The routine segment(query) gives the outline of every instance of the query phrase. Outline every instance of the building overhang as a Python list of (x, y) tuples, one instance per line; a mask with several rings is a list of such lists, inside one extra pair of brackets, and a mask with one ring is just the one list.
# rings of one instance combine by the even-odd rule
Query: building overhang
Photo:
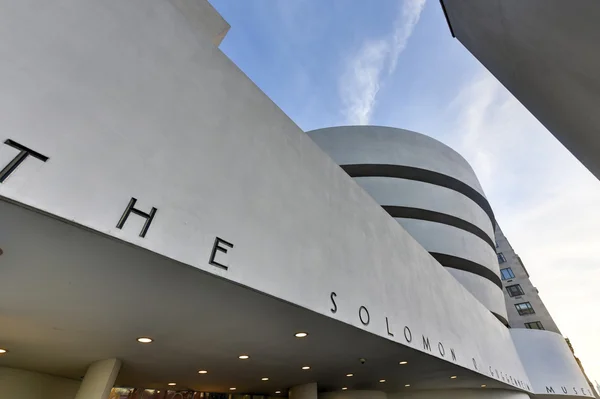
[(597, 110), (600, 99), (600, 54), (597, 50), (600, 28), (597, 18), (600, 13), (600, 2), (593, 0), (571, 1), (551, 0), (440, 0), (452, 34), (574, 155), (598, 178), (600, 178), (600, 114)]
[[(9, 347), (11, 352), (0, 358), (0, 365), (77, 379), (84, 375), (88, 365), (99, 359), (117, 357), (124, 363), (117, 381), (118, 386), (166, 389), (168, 382), (177, 382), (176, 388), (228, 393), (232, 386), (239, 392), (270, 394), (301, 384), (318, 380), (320, 389), (334, 391), (344, 387), (392, 392), (428, 389), (477, 388), (484, 384), (491, 388), (513, 389), (517, 388), (334, 319), (231, 282), (149, 251), (2, 200), (0, 204), (1, 243), (3, 252), (1, 256), (0, 302), (7, 307), (0, 316), (2, 345)], [(346, 305), (343, 299), (324, 295), (323, 302), (332, 308)], [(397, 335), (414, 334), (411, 339), (420, 347), (422, 336), (413, 331), (400, 329), (389, 332)], [(139, 337), (151, 337), (155, 342), (142, 345), (135, 340)], [(308, 332), (307, 338), (295, 338), (296, 332)], [(248, 354), (250, 359), (240, 360), (238, 356)], [(432, 342), (434, 350), (438, 350), (437, 343)]]

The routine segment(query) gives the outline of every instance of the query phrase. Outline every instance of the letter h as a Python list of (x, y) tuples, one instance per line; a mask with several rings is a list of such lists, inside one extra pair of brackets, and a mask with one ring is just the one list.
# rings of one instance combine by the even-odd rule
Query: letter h
[(144, 238), (156, 213), (157, 209), (153, 207), (149, 214), (141, 211), (135, 208), (134, 207), (138, 199), (132, 197), (127, 207), (119, 221), (116, 227), (119, 229), (122, 229), (128, 218), (131, 213), (132, 213), (145, 218), (146, 220), (143, 226), (139, 235), (140, 237)]

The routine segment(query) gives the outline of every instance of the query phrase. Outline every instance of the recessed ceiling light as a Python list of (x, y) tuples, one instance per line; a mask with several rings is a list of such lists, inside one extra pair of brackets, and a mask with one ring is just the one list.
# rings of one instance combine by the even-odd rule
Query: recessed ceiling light
[(400, 361), (399, 363), (400, 365), (404, 365), (408, 363), (407, 361)]
[(1, 349), (0, 347), (0, 354), (4, 354), (8, 352), (9, 351), (5, 349)]
[(481, 387), (484, 388), (488, 385), (485, 384), (482, 384)]
[(197, 372), (200, 374), (206, 374), (209, 372), (206, 370), (201, 370)]
[(247, 355), (240, 355), (239, 358), (240, 359), (244, 360), (249, 359), (249, 356)]
[(167, 384), (170, 386), (174, 386), (177, 384), (175, 382), (171, 382)]
[(139, 343), (143, 343), (145, 344), (152, 343), (153, 341), (153, 339), (148, 337), (141, 337), (137, 338), (137, 340)]
[(232, 388), (228, 388), (233, 391), (233, 390), (237, 390), (236, 389), (235, 387), (230, 387)]
[(350, 373), (345, 376), (349, 377), (353, 377), (355, 375), (351, 373)]
[(380, 383), (384, 383), (387, 381), (384, 379), (379, 380)]
[(268, 377), (264, 377), (260, 380), (264, 381), (268, 381), (270, 379)]
[(302, 370), (309, 370), (310, 368), (310, 366), (304, 366), (303, 365)]
[(276, 394), (280, 394), (282, 392), (280, 391), (275, 391)]
[(347, 390), (348, 388), (347, 387), (343, 387), (342, 390)]
[(299, 332), (295, 334), (295, 337), (299, 338), (303, 338), (308, 336), (308, 333), (304, 332)]
[(410, 384), (405, 384), (405, 387), (410, 387)]
[(451, 376), (450, 379), (455, 379), (458, 377), (456, 376)]

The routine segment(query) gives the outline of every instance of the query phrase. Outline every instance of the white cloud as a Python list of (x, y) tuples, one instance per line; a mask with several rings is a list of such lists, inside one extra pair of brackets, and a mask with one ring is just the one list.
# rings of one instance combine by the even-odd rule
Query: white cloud
[(421, 13), (425, 5), (426, 0), (404, 0), (398, 16), (395, 21), (392, 33), (383, 38), (365, 41), (357, 52), (348, 60), (346, 69), (338, 82), (339, 92), (344, 109), (344, 115), (348, 124), (368, 124), (371, 118), (376, 101), (376, 97), (385, 78), (395, 71), (399, 56), (404, 50), (412, 33), (420, 18)]
[(401, 17), (396, 19), (396, 22), (394, 28), (393, 41), (391, 47), (390, 64), (388, 72), (390, 74), (394, 72), (396, 68), (398, 59), (400, 55), (404, 50), (409, 39), (415, 27), (419, 21), (422, 12), (426, 2), (426, 0), (405, 0), (402, 8)]
[(481, 181), (501, 226), (514, 248), (522, 258), (547, 307), (564, 335), (570, 338), (591, 379), (600, 379), (600, 344), (597, 337), (600, 332), (600, 318), (594, 315), (594, 310), (600, 308), (600, 298), (597, 293), (600, 286), (600, 207), (600, 183), (487, 71), (482, 70), (459, 94), (448, 108), (448, 115), (453, 115), (453, 120), (448, 121), (451, 131), (449, 144), (463, 155), (474, 168)]

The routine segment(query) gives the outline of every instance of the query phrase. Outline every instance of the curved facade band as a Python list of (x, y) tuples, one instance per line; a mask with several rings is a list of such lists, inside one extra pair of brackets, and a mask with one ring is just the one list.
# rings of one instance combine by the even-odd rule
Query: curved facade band
[(502, 290), (502, 281), (496, 274), (489, 269), (479, 264), (469, 260), (450, 255), (433, 252), (429, 253), (443, 266), (468, 272), (485, 278), (493, 283)]
[(438, 212), (418, 208), (389, 205), (381, 205), (392, 217), (401, 218), (416, 219), (440, 223), (458, 228), (473, 234), (484, 241), (493, 249), (495, 249), (495, 243), (483, 230), (473, 224), (454, 216)]
[(419, 181), (386, 177), (357, 177), (353, 179), (380, 204), (416, 208), (453, 216), (475, 226), (492, 239), (496, 238), (494, 228), (487, 214), (472, 200), (460, 193), (448, 188)]
[(387, 177), (418, 181), (448, 188), (460, 193), (464, 195), (480, 206), (483, 211), (488, 215), (493, 226), (495, 227), (495, 217), (492, 209), (486, 198), (478, 191), (473, 188), (469, 185), (453, 177), (437, 172), (425, 169), (403, 165), (379, 164), (346, 164), (341, 166), (344, 171), (354, 178), (359, 177)]
[(495, 224), (494, 215), (474, 171), (465, 159), (445, 144), (422, 134), (401, 129), (373, 126), (347, 126), (316, 130), (306, 133), (326, 152), (416, 240), (443, 266), (482, 304), (501, 321), (506, 324), (507, 316), (495, 246), (494, 228)]

